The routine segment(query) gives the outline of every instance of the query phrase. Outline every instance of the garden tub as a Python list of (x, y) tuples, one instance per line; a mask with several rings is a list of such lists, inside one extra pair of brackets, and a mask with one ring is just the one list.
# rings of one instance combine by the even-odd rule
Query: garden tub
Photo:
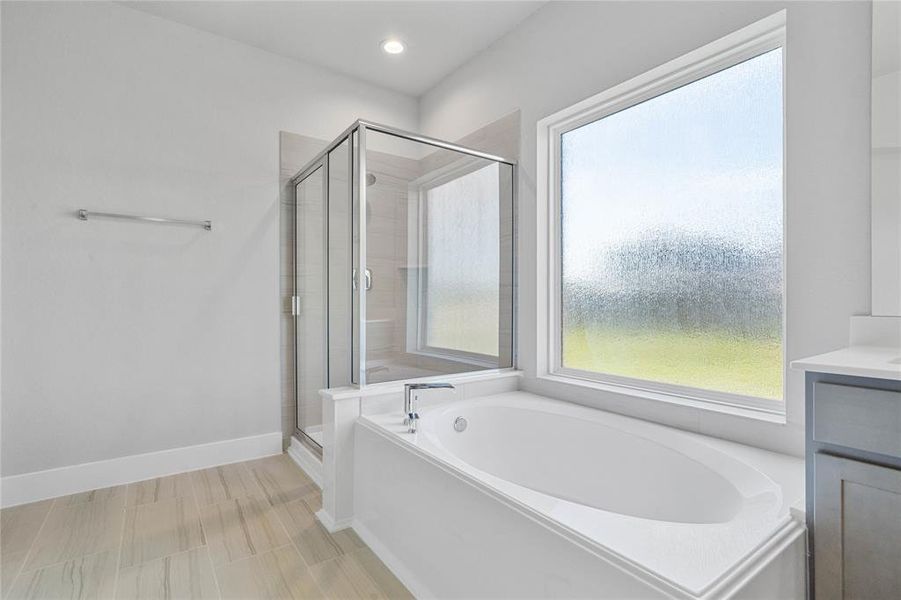
[(513, 392), (446, 403), (423, 410), (418, 434), (407, 433), (399, 413), (360, 417), (355, 437), (354, 526), (418, 595), (440, 597), (663, 597), (708, 598), (735, 597), (802, 598), (804, 594), (804, 527), (791, 510), (803, 502), (803, 460), (523, 392)]

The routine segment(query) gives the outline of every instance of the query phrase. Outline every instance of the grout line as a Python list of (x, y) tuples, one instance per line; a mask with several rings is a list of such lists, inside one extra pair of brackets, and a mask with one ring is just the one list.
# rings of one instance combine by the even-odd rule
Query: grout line
[(23, 571), (18, 575), (28, 575), (74, 561), (82, 560), (102, 554), (112, 552), (110, 548), (105, 550), (101, 550), (82, 555), (75, 556), (59, 561), (45, 565), (27, 571)]
[[(322, 597), (326, 597), (324, 592), (313, 572), (313, 566), (308, 564), (293, 537), (289, 535), (288, 537), (290, 546), (295, 552), (304, 566), (312, 581), (313, 585)], [(280, 518), (276, 515), (279, 522)], [(283, 527), (285, 527), (283, 523)]]
[(243, 468), (244, 472), (249, 479), (253, 486), (259, 493), (260, 496), (266, 503), (271, 505), (265, 492), (265, 491), (257, 480), (254, 474), (251, 470), (247, 465), (247, 461), (239, 464), (240, 467)]
[(57, 499), (52, 499), (46, 514), (31, 543), (19, 568), (11, 581), (9, 590), (12, 591), (14, 586), (21, 574), (26, 572), (25, 568), (35, 548), (36, 543), (48, 520), (52, 511), (55, 507), (57, 503)]
[[(377, 590), (388, 599), (390, 599), (390, 592), (382, 586), (376, 578), (365, 568), (361, 559), (357, 558), (359, 553), (365, 549), (371, 551), (364, 543), (364, 546), (356, 548), (341, 555), (353, 560), (356, 562), (363, 576), (369, 579)], [(379, 558), (372, 553), (379, 562), (390, 574), (396, 578), (393, 573), (383, 564)], [(401, 585), (406, 589), (406, 586)]]
[(215, 584), (218, 596), (221, 600), (223, 597), (219, 580), (209, 547), (208, 538), (201, 516), (201, 508), (197, 492), (194, 486), (194, 478), (190, 475), (188, 478), (191, 485), (192, 495), (197, 513), (197, 517), (200, 524), (202, 538), (204, 543), (201, 547), (206, 549), (206, 553), (211, 570), (211, 575)]
[[(340, 551), (339, 554), (331, 558), (319, 562), (314, 565), (310, 565), (303, 556), (293, 538), (289, 534), (289, 537), (297, 550), (301, 555), (301, 559), (307, 566), (311, 573), (314, 566), (322, 565), (329, 562), (336, 561), (343, 557), (351, 557), (355, 559), (357, 554), (361, 551), (365, 549), (372, 552), (371, 548), (363, 542), (363, 546), (361, 546), (349, 551), (345, 551), (340, 545), (335, 542)], [(378, 580), (364, 569), (361, 562), (358, 566), (359, 566), (363, 575), (373, 583), (374, 587), (387, 597), (389, 597), (389, 591), (382, 587)], [(312, 494), (307, 494), (300, 498), (291, 502), (301, 502), (305, 504), (307, 508), (311, 508), (307, 501), (307, 497)], [(392, 576), (396, 578), (396, 576), (376, 555), (375, 557), (385, 568)], [(303, 474), (306, 479), (310, 479), (296, 464), (292, 465), (299, 470)], [(344, 571), (340, 567), (340, 565), (336, 563), (336, 567), (343, 576)], [(321, 499), (321, 489), (317, 489), (313, 494), (319, 494)], [(322, 524), (315, 520), (315, 514), (314, 516), (314, 525), (320, 526)], [(333, 538), (332, 532), (327, 532), (329, 537)], [(276, 511), (277, 518), (281, 521), (278, 511)], [(282, 527), (286, 527), (284, 522)], [(355, 530), (353, 534), (357, 535)], [(402, 586), (406, 589), (402, 582)]]
[[(281, 526), (286, 535), (290, 545), (292, 545), (300, 557), (302, 563), (309, 568), (309, 566), (296, 544), (293, 537), (288, 529), (287, 525), (280, 514), (280, 511), (267, 500), (267, 504), (269, 504), (271, 510), (274, 512), (276, 520)], [(289, 503), (286, 502), (281, 504), (283, 507)]]
[[(348, 555), (356, 555), (360, 554), (365, 550), (369, 551), (382, 567), (399, 583), (402, 588), (412, 595), (407, 588), (377, 555), (364, 543), (364, 546), (355, 549), (348, 553)], [(367, 571), (363, 565), (361, 560), (358, 560), (360, 567), (364, 574), (372, 580), (378, 590), (388, 598), (391, 599), (390, 590), (384, 588), (376, 578)]]
[[(31, 573), (36, 571), (66, 563), (67, 562), (112, 551), (112, 547), (83, 554), (79, 554), (28, 570), (23, 569), (26, 563), (23, 562), (17, 574)], [(114, 499), (96, 500), (70, 505), (66, 505), (60, 504), (59, 506), (62, 510), (69, 508), (80, 508), (90, 504), (106, 504), (116, 499)], [(69, 497), (70, 495), (61, 496), (51, 499), (53, 503), (50, 510), (57, 507), (56, 501)], [(49, 509), (45, 519), (39, 529), (38, 534), (42, 531), (44, 524), (51, 514)], [(31, 545), (34, 545), (38, 538), (37, 533)]]
[[(292, 547), (302, 563), (305, 567), (311, 579), (314, 586), (324, 598), (325, 594), (313, 573), (312, 565), (307, 562), (293, 536), (292, 536), (279, 511), (276, 507), (269, 504), (270, 508), (275, 514), (276, 520), (282, 527), (289, 541), (289, 545)], [(282, 504), (283, 508), (288, 503), (286, 502)]]
[[(178, 550), (152, 558), (143, 560), (124, 568), (128, 569), (151, 563), (163, 559), (187, 552), (194, 549), (208, 547), (205, 534), (203, 530), (203, 525), (198, 513), (198, 522), (200, 526), (204, 542), (198, 545), (183, 549)], [(156, 502), (130, 507), (126, 507), (126, 511), (130, 509), (136, 510), (148, 507), (170, 503), (176, 503), (180, 501), (190, 501), (193, 499), (185, 495), (176, 497), (168, 498)]]
[[(327, 563), (334, 563), (336, 569), (340, 578), (346, 580), (350, 587), (360, 593), (358, 586), (354, 585), (346, 570), (342, 566), (339, 559), (346, 558), (350, 558), (353, 552), (341, 554), (332, 558), (317, 563), (317, 565), (324, 565)], [(366, 570), (360, 562), (356, 563), (363, 578), (367, 579), (378, 592), (387, 599), (390, 600), (390, 596)]]
[(249, 474), (254, 483), (260, 491), (264, 500), (265, 500), (268, 505), (273, 506), (265, 489), (261, 482), (259, 480), (256, 473), (249, 467), (246, 467)]
[(116, 561), (114, 586), (113, 589), (114, 597), (118, 597), (119, 576), (121, 568), (121, 562), (124, 545), (124, 535), (126, 526), (128, 519), (128, 496), (129, 490), (132, 484), (127, 484), (126, 487), (123, 499), (122, 510), (123, 511), (122, 524), (120, 531), (119, 542), (119, 548)]
[[(203, 543), (200, 545), (161, 556), (132, 565), (126, 569), (142, 567), (156, 562), (165, 560), (184, 553), (203, 548), (208, 550), (207, 539), (200, 516), (200, 510), (192, 478), (186, 477), (190, 493), (160, 499), (131, 506), (125, 506), (127, 523), (127, 510), (131, 509), (136, 511), (143, 508), (170, 502), (185, 501), (191, 501), (197, 512), (197, 519), (200, 526)], [(122, 550), (124, 546), (124, 535), (125, 523), (123, 523), (122, 539), (120, 546), (119, 562), (116, 575), (116, 593), (118, 593), (119, 572), (122, 570), (121, 565)], [(171, 474), (136, 483), (185, 475), (194, 471)], [(218, 591), (218, 582), (215, 577), (215, 568), (212, 575)]]
[(276, 508), (270, 505), (270, 509), (275, 513), (276, 520), (282, 528), (286, 535), (290, 545), (294, 546), (296, 550), (300, 556), (302, 563), (308, 567), (310, 566), (306, 561), (303, 556), (300, 552), (287, 526)]

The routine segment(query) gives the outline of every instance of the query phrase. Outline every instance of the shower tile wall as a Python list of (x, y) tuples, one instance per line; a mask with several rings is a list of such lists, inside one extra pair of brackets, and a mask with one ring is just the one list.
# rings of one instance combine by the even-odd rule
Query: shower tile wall
[(372, 272), (372, 286), (367, 295), (367, 349), (369, 381), (393, 379), (388, 371), (383, 370), (403, 348), (405, 337), (405, 289), (407, 257), (407, 219), (408, 185), (418, 174), (418, 161), (369, 151), (367, 155), (367, 166), (369, 173), (375, 176), (375, 182), (367, 188), (368, 217), (367, 238), (367, 264)]

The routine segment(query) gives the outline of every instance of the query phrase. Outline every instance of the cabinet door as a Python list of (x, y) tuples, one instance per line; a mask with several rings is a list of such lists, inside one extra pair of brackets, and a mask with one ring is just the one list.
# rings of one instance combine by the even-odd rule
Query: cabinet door
[(845, 599), (850, 600), (879, 599), (901, 599), (901, 471), (823, 454), (815, 454), (814, 538), (815, 576), (815, 592), (817, 600)]

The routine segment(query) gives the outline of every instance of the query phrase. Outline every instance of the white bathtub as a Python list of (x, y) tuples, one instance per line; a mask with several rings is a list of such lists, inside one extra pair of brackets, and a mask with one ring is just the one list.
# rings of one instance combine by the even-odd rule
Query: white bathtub
[[(521, 392), (514, 392), (442, 404), (422, 411), (420, 432), (411, 436), (400, 423), (400, 414), (362, 417), (357, 425), (354, 488), (354, 526), (418, 595), (442, 597), (555, 597), (804, 598), (804, 526), (791, 515), (791, 506), (802, 502), (803, 464), (801, 460)], [(460, 416), (468, 422), (465, 431), (455, 432), (454, 421)]]

